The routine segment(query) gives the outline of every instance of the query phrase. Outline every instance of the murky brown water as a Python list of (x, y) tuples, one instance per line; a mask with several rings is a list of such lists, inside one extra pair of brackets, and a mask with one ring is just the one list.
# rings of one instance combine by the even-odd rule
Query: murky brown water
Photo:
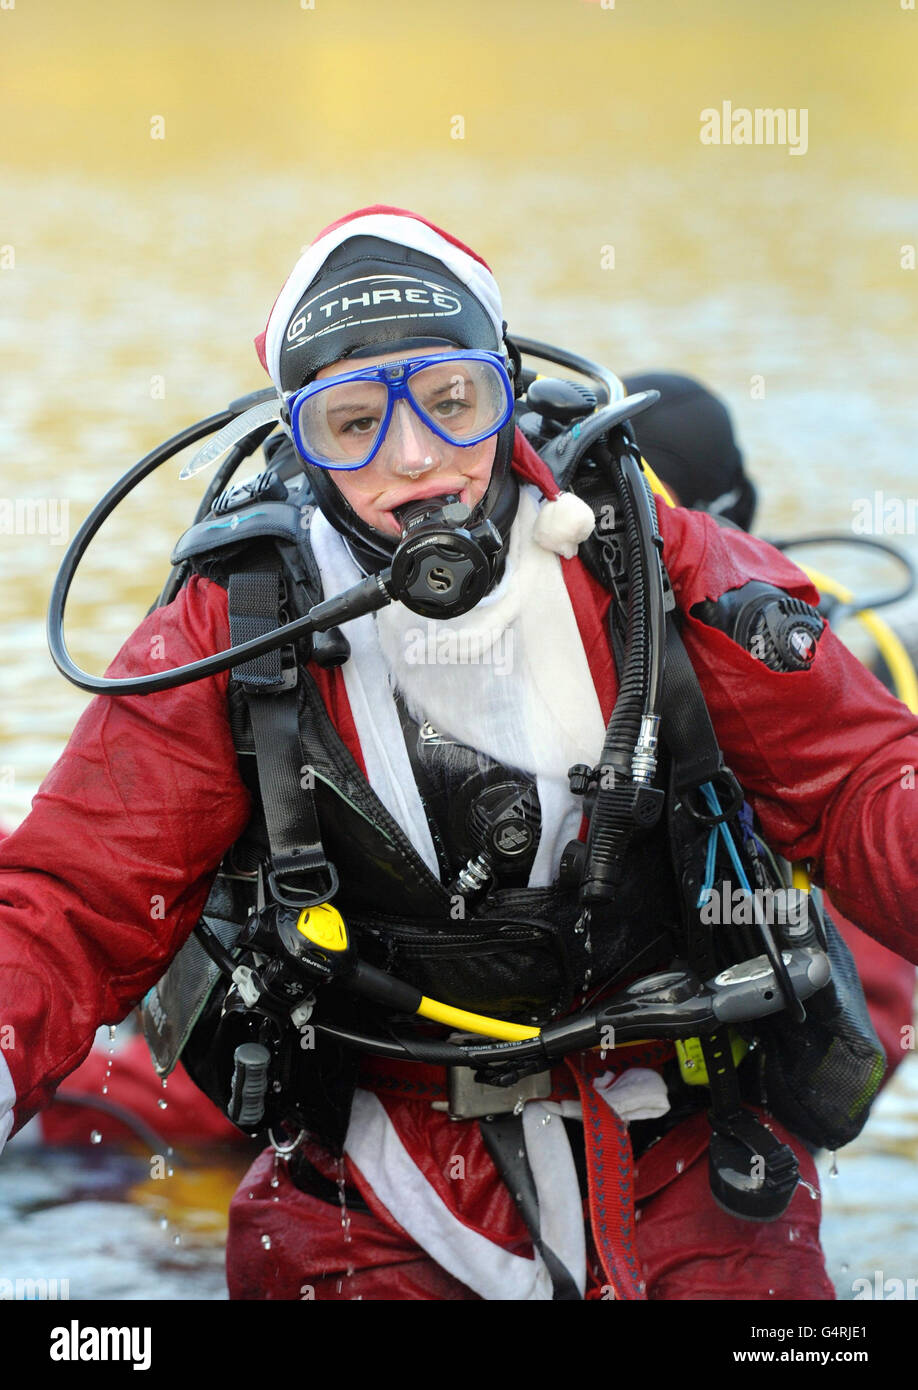
[[(0, 626), (0, 821), (17, 823), (86, 701), (53, 670), (42, 633), (48, 593), (68, 535), (123, 469), (169, 433), (264, 382), (250, 343), (302, 244), (342, 211), (378, 200), (415, 208), (464, 237), (495, 267), (511, 328), (592, 354), (619, 371), (663, 365), (699, 374), (729, 400), (763, 503), (758, 526), (766, 533), (849, 527), (858, 497), (915, 495), (916, 271), (906, 268), (918, 233), (916, 170), (918, 15), (892, 0), (737, 7), (728, 1), (620, 0), (611, 10), (580, 0), (532, 0), (516, 5), (318, 0), (314, 3), (107, 6), (17, 2), (0, 8), (2, 395), (0, 422)], [(161, 588), (172, 543), (191, 518), (201, 483), (179, 484), (171, 464), (134, 496), (95, 543), (75, 588), (68, 632), (75, 657), (99, 672)], [(918, 1153), (918, 1082), (910, 1059), (894, 1111), (895, 1154), (880, 1122), (863, 1139), (864, 1189), (851, 1177), (862, 1160), (840, 1159), (838, 1223), (845, 1246), (918, 1275), (917, 1193), (899, 1178)], [(723, 105), (808, 110), (808, 148), (702, 145), (700, 112)], [(852, 557), (842, 577), (856, 584), (864, 571)], [(916, 554), (916, 535), (897, 538)]]

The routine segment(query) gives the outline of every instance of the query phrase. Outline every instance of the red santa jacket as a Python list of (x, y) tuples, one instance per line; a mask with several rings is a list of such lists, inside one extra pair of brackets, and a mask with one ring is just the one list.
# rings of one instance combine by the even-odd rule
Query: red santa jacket
[[(84, 712), (64, 752), (39, 789), (31, 813), (0, 849), (0, 1140), (49, 1100), (57, 1083), (86, 1056), (99, 1023), (119, 1022), (157, 980), (195, 926), (221, 858), (246, 825), (250, 799), (239, 774), (227, 713), (228, 672), (195, 683), (141, 697), (97, 697)], [(918, 799), (913, 788), (918, 756), (918, 721), (826, 630), (809, 671), (778, 674), (690, 614), (693, 605), (759, 578), (815, 603), (816, 593), (804, 575), (780, 553), (744, 533), (723, 530), (701, 513), (659, 507), (664, 556), (685, 623), (683, 635), (725, 754), (777, 851), (789, 859), (809, 859), (843, 912), (883, 943), (913, 961), (918, 955), (912, 896), (918, 877)], [(111, 675), (139, 674), (191, 662), (230, 645), (225, 590), (210, 581), (195, 577), (172, 604), (147, 616), (110, 667)], [(561, 562), (605, 717), (611, 710), (616, 688), (604, 617), (610, 598), (575, 559)], [(313, 671), (336, 728), (361, 761), (340, 672)], [(515, 470), (550, 494), (554, 487), (538, 457), (518, 433), (514, 455)]]

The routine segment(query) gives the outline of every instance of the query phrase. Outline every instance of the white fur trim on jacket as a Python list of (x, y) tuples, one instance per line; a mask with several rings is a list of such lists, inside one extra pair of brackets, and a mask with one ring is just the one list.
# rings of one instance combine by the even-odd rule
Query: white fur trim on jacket
[(547, 502), (541, 507), (533, 534), (536, 542), (543, 548), (570, 560), (576, 556), (579, 544), (588, 538), (594, 529), (595, 519), (593, 511), (587, 503), (572, 493), (566, 492), (560, 494), (555, 500)]
[[(511, 1253), (462, 1221), (450, 1208), (418, 1167), (377, 1096), (359, 1089), (355, 1092), (345, 1150), (375, 1195), (416, 1244), (449, 1273), (485, 1300), (509, 1301), (552, 1300), (552, 1285), (546, 1267), (536, 1251), (534, 1260)], [(586, 1260), (581, 1198), (573, 1158), (563, 1124), (544, 1124), (546, 1112), (536, 1103), (529, 1103), (523, 1113), (526, 1149), (539, 1197), (543, 1237), (569, 1270), (582, 1294), (585, 1288)]]

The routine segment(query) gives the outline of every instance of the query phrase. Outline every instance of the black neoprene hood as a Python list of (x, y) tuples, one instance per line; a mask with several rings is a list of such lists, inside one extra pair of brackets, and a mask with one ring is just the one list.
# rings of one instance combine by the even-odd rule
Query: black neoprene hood
[(331, 253), (289, 317), (280, 354), (280, 384), (285, 392), (295, 391), (312, 380), (320, 369), (364, 351), (387, 352), (408, 340), (428, 339), (435, 344), (500, 351), (493, 323), (471, 291), (434, 258), (413, 249), (367, 236), (356, 236), (343, 243)]

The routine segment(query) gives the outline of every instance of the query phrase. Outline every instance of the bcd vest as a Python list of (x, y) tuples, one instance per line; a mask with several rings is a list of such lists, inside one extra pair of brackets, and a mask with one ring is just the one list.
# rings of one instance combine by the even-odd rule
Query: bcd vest
[[(614, 901), (593, 910), (589, 931), (582, 930), (577, 884), (557, 881), (548, 888), (498, 887), (458, 917), (455, 898), (429, 868), (373, 790), (328, 715), (312, 672), (346, 656), (346, 630), (302, 642), (287, 657), (287, 668), (296, 671), (296, 727), (301, 773), (309, 778), (322, 850), (339, 877), (334, 899), (361, 957), (447, 1004), (518, 1022), (543, 1021), (567, 1012), (585, 994), (614, 987), (687, 954), (686, 903), (700, 885), (706, 834), (672, 818), (675, 796), (669, 795), (669, 814), (631, 843), (628, 875)], [(881, 1050), (871, 1029), (851, 959), (834, 930), (829, 942), (835, 975), (846, 995), (823, 1001), (824, 1025), (813, 1015), (793, 1033), (770, 1020), (774, 1043), (762, 1056), (770, 1066), (769, 1095), (776, 1115), (781, 1102), (792, 1127), (816, 1144), (847, 1142), (862, 1126), (882, 1075)], [(232, 633), (238, 575), (276, 575), (279, 609), (270, 627), (305, 612), (323, 596), (308, 537), (311, 508), (290, 484), (286, 502), (259, 496), (259, 480), (227, 490), (212, 514), (181, 537), (172, 559), (227, 587)], [(218, 969), (193, 935), (144, 1002), (144, 1027), (158, 1073), (168, 1075), (180, 1057), (198, 1085), (225, 1110), (228, 1100), (234, 1047), (244, 1036), (224, 1009)], [(253, 796), (253, 819), (221, 864), (203, 914), (205, 924), (231, 950), (256, 904), (259, 867), (271, 858), (243, 672), (235, 667), (227, 696), (241, 772)], [(360, 1054), (323, 1036), (320, 1046), (287, 1048), (280, 1078), (291, 1125), (302, 1126), (336, 1149), (342, 1146)], [(322, 1018), (343, 1028), (379, 1029), (371, 1009), (340, 990), (321, 994)], [(828, 1089), (810, 1081), (827, 1054), (837, 1063)], [(847, 1074), (852, 1048), (856, 1056), (858, 1103), (851, 1106)], [(802, 1052), (808, 1052), (806, 1075), (794, 1076)], [(847, 1049), (842, 1060), (836, 1034), (846, 1031)], [(659, 769), (665, 783), (668, 770), (665, 754)]]

